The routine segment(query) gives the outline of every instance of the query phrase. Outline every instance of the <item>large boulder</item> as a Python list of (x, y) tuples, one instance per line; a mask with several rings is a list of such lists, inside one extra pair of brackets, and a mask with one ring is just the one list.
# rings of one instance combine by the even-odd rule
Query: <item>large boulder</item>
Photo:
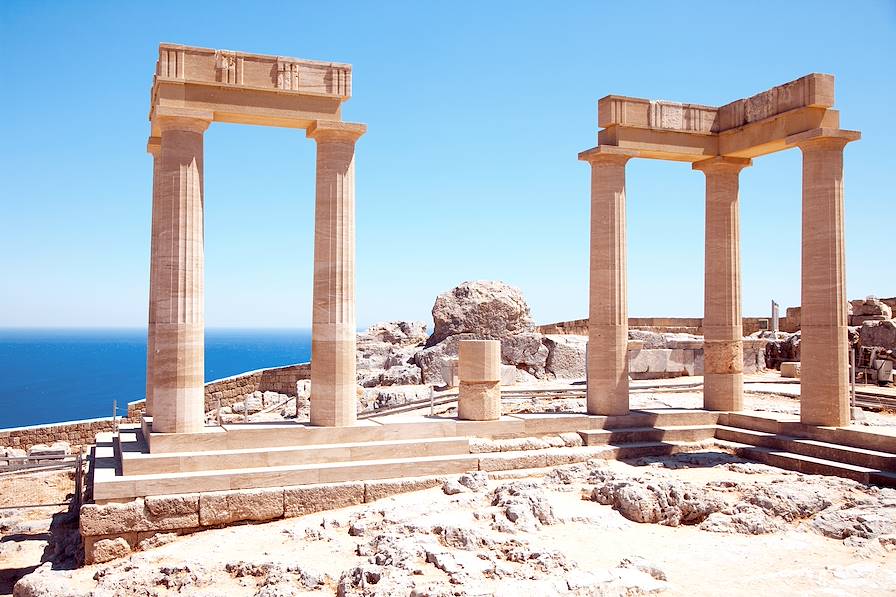
[(559, 379), (570, 379), (586, 377), (586, 349), (588, 337), (576, 335), (545, 335), (544, 343), (548, 350), (548, 355), (545, 366), (546, 371)]
[(387, 362), (395, 349), (395, 345), (385, 342), (364, 334), (358, 336), (356, 351), (356, 361), (358, 370), (381, 370), (385, 368)]
[(896, 320), (889, 319), (882, 321), (865, 321), (858, 329), (859, 344), (862, 346), (875, 346), (882, 347), (889, 350), (896, 350)]
[(460, 340), (469, 339), (480, 339), (476, 334), (461, 334), (452, 336), (435, 345), (426, 348), (417, 352), (414, 357), (415, 364), (421, 369), (423, 383), (439, 387), (449, 385), (451, 380), (445, 378), (451, 369), (452, 362), (457, 360), (458, 354), (458, 344)]
[(469, 334), (488, 339), (500, 339), (532, 330), (533, 324), (528, 304), (520, 291), (502, 282), (494, 281), (468, 281), (437, 297), (432, 312), (434, 323), (434, 331), (426, 343), (427, 348), (433, 346), (449, 337), (461, 334)]
[(538, 333), (524, 333), (504, 337), (501, 341), (501, 349), (502, 363), (516, 367), (539, 378), (544, 377), (546, 361), (550, 352), (543, 342), (543, 336)]
[(778, 369), (781, 362), (799, 362), (801, 353), (800, 349), (801, 335), (801, 331), (790, 334), (783, 332), (779, 332), (776, 338), (769, 341), (765, 346), (765, 364), (768, 369)]

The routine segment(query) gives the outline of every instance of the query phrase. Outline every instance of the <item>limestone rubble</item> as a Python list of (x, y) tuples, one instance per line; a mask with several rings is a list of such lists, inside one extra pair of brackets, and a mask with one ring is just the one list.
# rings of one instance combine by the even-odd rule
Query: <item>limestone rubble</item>
[[(849, 595), (884, 594), (896, 580), (892, 564), (896, 554), (896, 492), (843, 479), (787, 472), (718, 452), (696, 452), (624, 462), (591, 460), (539, 471), (479, 472), (421, 483), (410, 479), (378, 483), (385, 491), (362, 504), (358, 487), (340, 486), (338, 494), (294, 497), (295, 504), (319, 503), (338, 510), (321, 513), (296, 511), (296, 518), (255, 525), (236, 526), (184, 537), (162, 534), (141, 544), (142, 552), (131, 553), (125, 542), (102, 544), (102, 553), (116, 559), (72, 571), (61, 560), (49, 562), (16, 584), (14, 596), (146, 594), (151, 595), (340, 595), (344, 596), (429, 595), (596, 595), (709, 594), (723, 581), (731, 594), (772, 594), (785, 584), (792, 593), (814, 593), (820, 585), (832, 592)], [(11, 520), (2, 527), (5, 532), (28, 532)], [(693, 553), (700, 553), (701, 566), (693, 566)], [(731, 566), (744, 572), (730, 576)]]

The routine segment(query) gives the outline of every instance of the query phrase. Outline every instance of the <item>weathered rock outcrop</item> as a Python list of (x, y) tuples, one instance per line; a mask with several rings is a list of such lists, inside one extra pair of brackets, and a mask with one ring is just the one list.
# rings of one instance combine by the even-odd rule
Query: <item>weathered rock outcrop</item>
[(884, 302), (874, 297), (867, 297), (866, 299), (850, 300), (851, 313), (850, 314), (850, 325), (861, 325), (866, 321), (879, 321), (891, 319), (893, 315), (891, 307)]
[(392, 321), (372, 324), (365, 333), (359, 334), (357, 342), (357, 379), (360, 386), (367, 387), (418, 384), (422, 383), (422, 372), (414, 361), (414, 355), (422, 346), (426, 338), (426, 324), (422, 322)]
[(586, 377), (586, 356), (587, 336), (561, 335), (545, 335), (544, 344), (548, 350), (548, 354), (545, 364), (545, 369), (557, 378), (568, 379)]
[(532, 330), (533, 324), (528, 304), (520, 291), (502, 282), (492, 281), (468, 281), (438, 296), (433, 307), (434, 332), (427, 341), (427, 347), (435, 345), (449, 337), (460, 334), (474, 334), (486, 339), (498, 339)]
[(865, 321), (858, 329), (858, 342), (860, 346), (878, 346), (890, 350), (896, 350), (896, 320), (889, 319), (882, 321)]

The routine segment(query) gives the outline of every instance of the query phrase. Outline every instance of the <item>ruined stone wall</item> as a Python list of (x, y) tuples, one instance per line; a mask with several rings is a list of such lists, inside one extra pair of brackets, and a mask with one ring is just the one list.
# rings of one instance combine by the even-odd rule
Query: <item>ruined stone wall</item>
[[(209, 382), (205, 386), (205, 408), (207, 412), (216, 408), (220, 398), (222, 406), (230, 406), (236, 402), (244, 400), (246, 396), (256, 391), (272, 391), (292, 396), (296, 396), (296, 381), (310, 378), (310, 363), (304, 363), (253, 371)], [(83, 446), (93, 445), (96, 433), (113, 431), (113, 423), (110, 417), (104, 418), (0, 430), (0, 447), (13, 447), (25, 449), (37, 444), (51, 444), (57, 441), (68, 441), (75, 452)], [(138, 400), (127, 404), (127, 414), (119, 419), (120, 423), (138, 422), (145, 407), (145, 400)]]
[[(245, 397), (256, 391), (271, 391), (292, 396), (296, 396), (296, 381), (310, 379), (310, 363), (297, 364), (252, 371), (205, 383), (205, 408), (206, 412), (217, 408), (219, 399), (221, 406), (231, 406), (237, 402), (244, 401)], [(139, 413), (145, 408), (145, 400), (140, 400), (128, 404), (128, 415), (139, 418)]]
[[(55, 442), (62, 441), (68, 442), (72, 447), (72, 452), (78, 452), (82, 447), (94, 444), (96, 433), (112, 431), (113, 427), (112, 417), (15, 428), (0, 430), (0, 447), (13, 447), (26, 450), (32, 446), (39, 444), (49, 445)], [(120, 418), (118, 422), (136, 422), (137, 419)]]
[(537, 326), (535, 328), (537, 332), (544, 334), (577, 335), (588, 336), (588, 319), (575, 320), (559, 322)]
[[(645, 317), (634, 317), (629, 319), (629, 328), (663, 333), (670, 332), (678, 332), (702, 335), (702, 318)], [(535, 328), (537, 332), (545, 334), (588, 335), (588, 319), (580, 319), (540, 325)]]
[[(638, 317), (640, 318), (629, 318), (629, 329), (636, 329), (661, 333), (687, 333), (695, 335), (703, 335), (703, 318)], [(536, 327), (536, 331), (546, 334), (588, 335), (588, 319), (581, 319), (540, 325)], [(799, 308), (787, 308), (787, 316), (779, 316), (779, 330), (792, 333), (799, 330), (800, 323)], [(745, 337), (762, 329), (760, 322), (765, 320), (771, 328), (771, 316), (765, 317), (742, 317), (743, 333)]]
[(317, 484), (312, 485), (171, 495), (140, 498), (121, 504), (115, 503), (103, 505), (87, 504), (81, 506), (79, 524), (85, 550), (85, 562), (89, 564), (104, 562), (111, 542), (122, 539), (127, 543), (125, 552), (141, 548), (141, 542), (161, 533), (185, 534), (240, 522), (259, 522), (299, 516), (315, 512), (345, 507), (374, 501), (396, 494), (441, 486), (448, 478), (444, 476), (423, 477)]
[[(690, 339), (688, 340), (666, 340), (664, 347), (642, 348), (633, 348), (628, 351), (629, 361), (629, 371), (631, 378), (636, 380), (669, 378), (685, 376), (703, 375), (704, 371), (703, 339)], [(743, 372), (748, 374), (760, 372), (766, 369), (765, 358), (765, 347), (769, 340), (764, 339), (745, 339), (743, 343)]]

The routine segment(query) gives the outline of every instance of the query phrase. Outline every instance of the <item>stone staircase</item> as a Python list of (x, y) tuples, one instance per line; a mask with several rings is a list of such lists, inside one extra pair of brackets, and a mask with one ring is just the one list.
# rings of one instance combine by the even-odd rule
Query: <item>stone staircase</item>
[[(681, 450), (684, 444), (712, 439), (718, 413), (671, 409), (664, 411), (638, 411), (622, 417), (598, 417), (583, 415), (541, 414), (508, 417), (468, 435), (440, 435), (458, 431), (455, 421), (411, 423), (401, 421), (355, 428), (301, 430), (295, 426), (241, 428), (231, 430), (229, 441), (217, 432), (201, 437), (193, 451), (182, 451), (166, 443), (163, 450), (151, 452), (145, 438), (146, 426), (123, 426), (117, 435), (105, 434), (98, 438), (94, 471), (93, 496), (98, 502), (121, 501), (141, 496), (195, 493), (455, 474), (478, 470), (492, 471), (553, 466), (597, 458), (631, 458), (669, 454)], [(514, 438), (553, 436), (571, 433), (576, 440), (543, 445), (541, 449), (483, 449), (481, 445), (471, 449), (471, 440), (481, 437)], [(281, 445), (289, 441), (304, 441), (299, 445)], [(359, 441), (344, 441), (353, 436)]]
[[(119, 434), (101, 438), (97, 448), (93, 498), (99, 501), (122, 501), (138, 496), (195, 493), (455, 474), (478, 470), (492, 471), (553, 466), (597, 458), (631, 458), (666, 455), (714, 441), (745, 458), (800, 472), (842, 476), (866, 483), (896, 486), (896, 437), (856, 430), (802, 426), (795, 418), (739, 413), (716, 413), (699, 410), (655, 409), (611, 417), (556, 413), (517, 414), (476, 428), (462, 427), (454, 420), (409, 423), (406, 419), (393, 419), (359, 428), (246, 427), (211, 433), (192, 451), (177, 450), (176, 443), (151, 453), (144, 437), (145, 426), (123, 426)], [(555, 438), (550, 445), (542, 443), (541, 449), (482, 447), (482, 438)], [(575, 442), (556, 440), (571, 433)]]
[(797, 420), (787, 421), (773, 421), (768, 418), (737, 413), (726, 413), (721, 416), (715, 434), (716, 439), (724, 442), (742, 457), (786, 469), (809, 474), (833, 475), (852, 479), (864, 483), (896, 487), (896, 437), (844, 429), (817, 427), (800, 424)]

